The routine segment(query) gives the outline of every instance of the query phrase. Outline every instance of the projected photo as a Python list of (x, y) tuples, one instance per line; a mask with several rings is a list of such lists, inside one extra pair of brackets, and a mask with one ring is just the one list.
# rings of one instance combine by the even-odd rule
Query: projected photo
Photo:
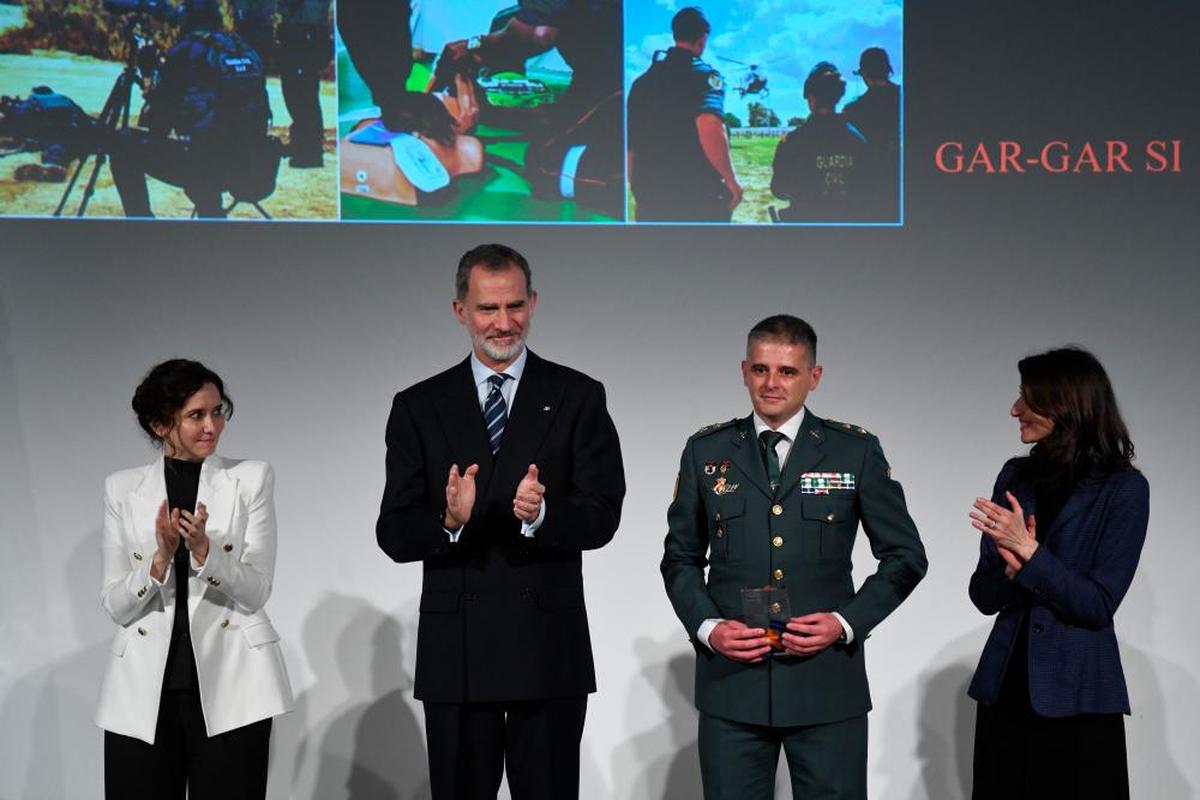
[(580, 222), (621, 222), (625, 216), (622, 73), (622, 6), (617, 0), (482, 0), (478, 2), (337, 0), (341, 215), (343, 219)]
[(336, 116), (330, 0), (28, 0), (0, 4), (0, 214), (19, 216), (46, 216), (297, 219), (335, 219), (337, 214), (337, 185), (333, 122)]
[(626, 0), (625, 72), (627, 103), (628, 220), (632, 222), (833, 223), (898, 224), (901, 220), (901, 165), (902, 1), (870, 0), (850, 3), (709, 1), (694, 6), (661, 0)]

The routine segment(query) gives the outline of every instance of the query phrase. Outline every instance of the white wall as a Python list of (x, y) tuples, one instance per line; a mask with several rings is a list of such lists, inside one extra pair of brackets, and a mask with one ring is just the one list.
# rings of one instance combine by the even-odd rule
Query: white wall
[[(1109, 368), (1152, 489), (1151, 527), (1139, 573), (1116, 619), (1135, 713), (1127, 724), (1134, 796), (1187, 797), (1200, 787), (1200, 689), (1191, 581), (1200, 552), (1195, 522), (1197, 374), (1195, 236), (1186, 206), (1163, 206), (1152, 222), (1123, 221), (1094, 230), (1086, 220), (1025, 214), (1004, 227), (955, 214), (952, 198), (899, 230), (716, 230), (162, 224), (8, 224), (0, 280), (0, 605), (0, 798), (101, 797), (101, 737), (90, 721), (112, 629), (98, 604), (101, 479), (108, 471), (154, 459), (127, 407), (133, 386), (154, 361), (179, 354), (200, 358), (222, 374), (238, 407), (221, 445), (225, 455), (266, 458), (276, 465), (280, 544), (275, 592), (267, 607), (281, 632), (298, 700), (297, 712), (276, 720), (270, 796), (417, 798), (426, 794), (421, 710), (411, 697), (420, 566), (392, 564), (375, 546), (373, 527), (383, 480), (383, 428), (392, 392), (464, 357), (468, 341), (449, 311), (454, 263), (461, 252), (484, 238), (506, 241), (528, 254), (541, 297), (530, 346), (605, 381), (625, 455), (628, 490), (622, 526), (611, 545), (584, 558), (600, 691), (590, 703), (583, 745), (583, 798), (699, 797), (690, 649), (663, 593), (657, 568), (678, 455), (686, 437), (701, 425), (748, 412), (737, 369), (747, 328), (769, 312), (796, 312), (816, 325), (825, 378), (809, 404), (819, 414), (860, 423), (880, 436), (926, 543), (931, 566), (924, 584), (873, 636), (866, 651), (876, 710), (871, 714), (870, 777), (872, 798), (963, 797), (969, 782), (974, 706), (964, 691), (990, 624), (965, 597), (978, 543), (966, 517), (972, 498), (989, 490), (999, 465), (1021, 449), (1007, 410), (1017, 388), (1016, 360), (1030, 351), (1071, 341), (1091, 347)], [(1187, 233), (1153, 240), (1154, 258), (1143, 255), (1148, 234), (1175, 226)], [(855, 558), (860, 579), (874, 567), (863, 545)]]

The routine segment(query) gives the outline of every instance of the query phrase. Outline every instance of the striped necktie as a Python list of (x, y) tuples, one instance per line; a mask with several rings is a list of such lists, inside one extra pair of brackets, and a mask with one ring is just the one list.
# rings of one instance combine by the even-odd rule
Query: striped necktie
[(513, 376), (499, 372), (488, 377), (490, 389), (484, 404), (484, 417), (492, 452), (494, 456), (499, 450), (507, 416), (507, 405), (501, 392), (501, 388), (504, 382)]

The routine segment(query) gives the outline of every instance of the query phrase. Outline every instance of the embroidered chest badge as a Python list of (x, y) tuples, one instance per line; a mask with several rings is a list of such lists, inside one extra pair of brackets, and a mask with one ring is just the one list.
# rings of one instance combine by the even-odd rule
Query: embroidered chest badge
[(856, 476), (852, 473), (830, 472), (809, 472), (802, 475), (800, 481), (800, 488), (801, 494), (816, 495), (826, 495), (836, 491), (854, 491), (856, 487)]
[(723, 475), (718, 477), (712, 488), (713, 493), (719, 496), (727, 494), (731, 494), (737, 491), (739, 484), (735, 483), (729, 483)]

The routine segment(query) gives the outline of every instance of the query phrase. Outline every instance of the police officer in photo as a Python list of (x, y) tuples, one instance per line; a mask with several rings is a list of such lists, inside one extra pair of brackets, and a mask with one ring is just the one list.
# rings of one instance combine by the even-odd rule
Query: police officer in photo
[(879, 182), (877, 190), (870, 193), (880, 198), (879, 209), (881, 217), (896, 217), (898, 213), (900, 144), (900, 87), (890, 80), (893, 70), (886, 50), (880, 47), (869, 47), (861, 53), (857, 73), (866, 83), (867, 89), (861, 96), (844, 107), (843, 116), (866, 138), (871, 158), (872, 178)]
[(382, 2), (375, 0), (339, 0), (336, 10), (338, 31), (353, 66), (370, 91), (373, 103), (379, 107), (381, 121), (388, 130), (418, 133), (448, 146), (456, 139), (455, 121), (441, 101), (432, 94), (408, 91), (406, 85), (414, 64), (411, 22), (413, 12), (409, 0)]
[(333, 58), (332, 28), (330, 24), (330, 0), (282, 0), (278, 37), (277, 65), (279, 70), (284, 101), (292, 121), (289, 131), (289, 166), (296, 168), (323, 167), (324, 127), (320, 102), (320, 77)]
[(807, 120), (785, 136), (778, 146), (774, 157), (771, 190), (776, 197), (790, 201), (790, 205), (779, 212), (780, 219), (787, 222), (810, 221), (854, 221), (872, 218), (874, 199), (869, 193), (874, 187), (862, 185), (867, 154), (865, 137), (834, 110), (845, 92), (845, 81), (835, 66), (827, 62), (819, 62), (805, 80), (803, 91), (811, 112)]
[(734, 172), (724, 120), (724, 82), (719, 72), (701, 59), (711, 28), (701, 8), (687, 7), (678, 12), (671, 21), (675, 45), (668, 50), (655, 52), (650, 68), (632, 83), (628, 104), (628, 171), (636, 203), (636, 221), (706, 221), (729, 222), (733, 210), (742, 199), (742, 189)]
[(273, 188), (279, 159), (274, 140), (266, 136), (270, 113), (261, 58), (241, 37), (221, 30), (222, 20), (219, 0), (191, 0), (184, 8), (181, 40), (167, 52), (141, 115), (141, 122), (147, 129), (131, 128), (118, 134), (111, 146), (111, 170), (126, 216), (153, 217), (145, 179), (146, 174), (183, 189), (200, 217), (224, 217), (222, 191), (230, 191), (238, 198), (257, 201), (270, 194)]
[[(295, 168), (323, 167), (324, 124), (320, 104), (320, 77), (333, 58), (333, 43), (330, 19), (331, 0), (233, 0), (235, 31), (258, 53), (266, 70), (277, 69), (283, 97), (291, 121), (288, 144), (289, 166)], [(280, 21), (276, 28), (276, 14)]]
[(623, 94), (622, 7), (618, 0), (518, 0), (502, 27), (494, 31), (447, 43), (439, 57), (431, 89), (449, 88), (455, 72), (473, 78), (484, 68), (492, 72), (523, 69), (527, 60), (555, 48), (571, 70), (571, 80), (565, 92), (552, 103), (535, 109), (516, 109), (509, 113), (494, 107), (485, 110), (484, 122), (520, 129), (530, 139), (524, 158), (525, 176), (535, 197), (553, 201), (568, 199), (615, 218), (622, 217), (625, 199), (622, 122)]

